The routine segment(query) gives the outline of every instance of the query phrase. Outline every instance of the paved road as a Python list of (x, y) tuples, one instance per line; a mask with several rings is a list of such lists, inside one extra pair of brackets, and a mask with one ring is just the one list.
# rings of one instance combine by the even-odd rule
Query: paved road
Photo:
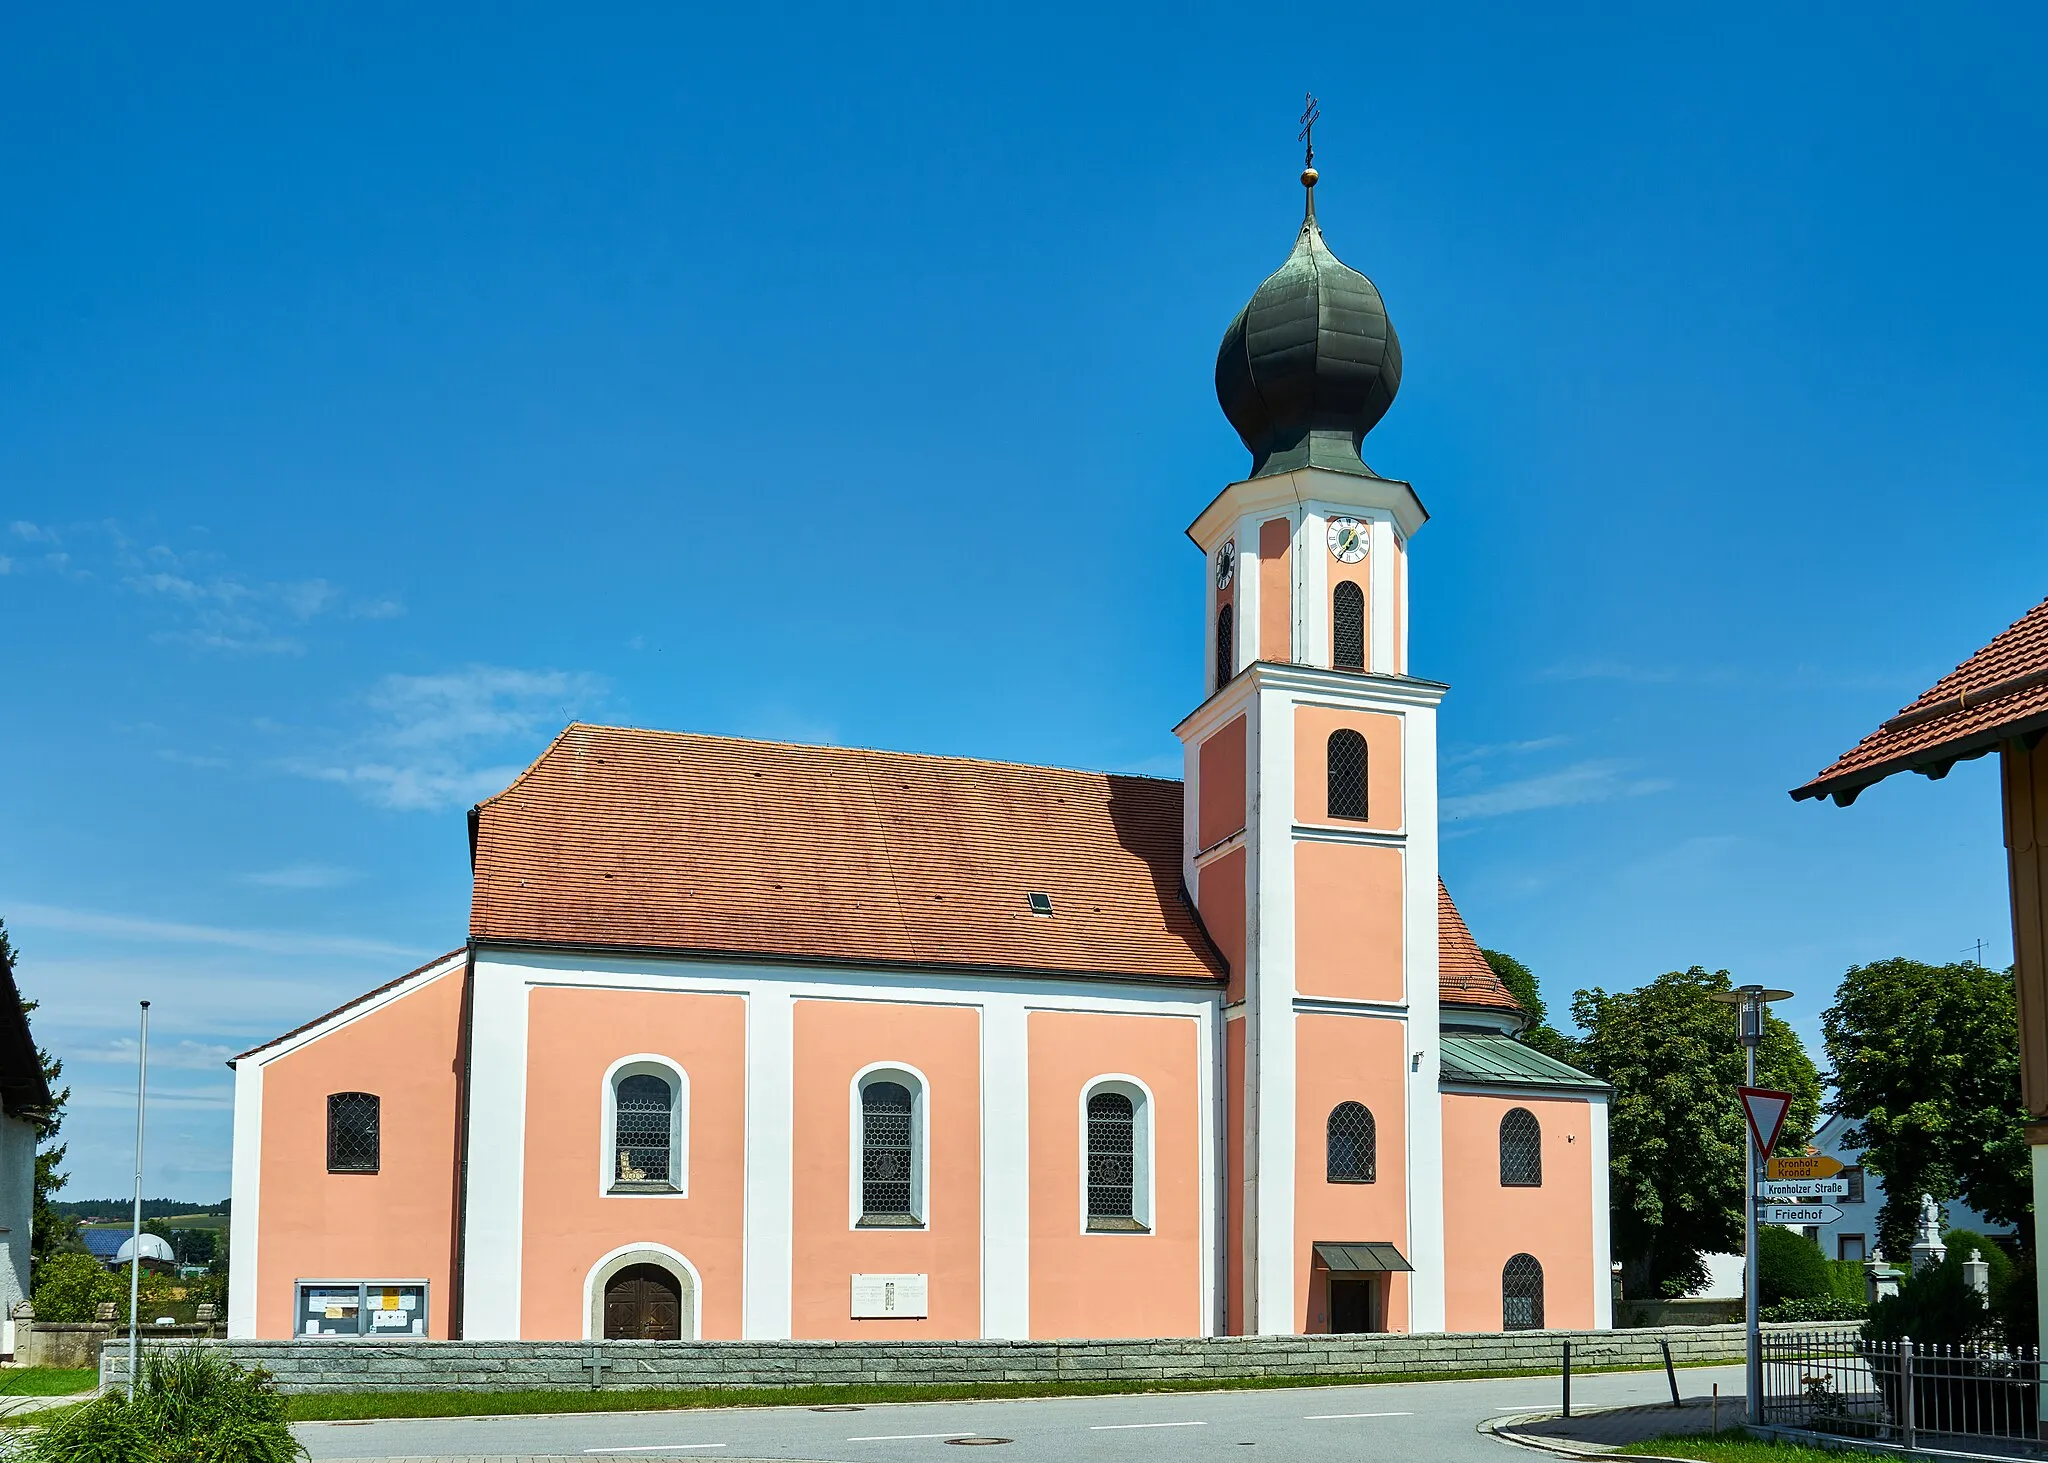
[[(973, 1454), (948, 1439), (982, 1435), (1013, 1440), (988, 1452), (990, 1463), (1210, 1463), (1271, 1457), (1293, 1463), (1358, 1463), (1361, 1458), (1394, 1458), (1416, 1463), (1506, 1463), (1533, 1456), (1475, 1431), (1490, 1416), (1556, 1407), (1556, 1378), (1509, 1379), (1132, 1396), (881, 1405), (848, 1411), (782, 1408), (305, 1424), (296, 1429), (315, 1460), (552, 1456), (658, 1460), (824, 1460), (828, 1463), (966, 1463)], [(1662, 1371), (1587, 1375), (1574, 1380), (1574, 1401), (1589, 1406), (1653, 1402), (1669, 1395)], [(1717, 1381), (1724, 1397), (1741, 1391), (1741, 1367), (1685, 1369), (1678, 1374), (1684, 1394), (1705, 1396)]]

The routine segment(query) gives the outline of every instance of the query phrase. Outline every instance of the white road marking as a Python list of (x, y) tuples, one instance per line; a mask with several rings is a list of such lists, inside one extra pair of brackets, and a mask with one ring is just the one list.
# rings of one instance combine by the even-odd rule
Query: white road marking
[(583, 1450), (587, 1454), (597, 1454), (606, 1455), (632, 1452), (677, 1451), (725, 1448), (728, 1444), (721, 1442), (675, 1445), (644, 1445), (618, 1446), (606, 1448), (590, 1448)]
[(1207, 1425), (1206, 1421), (1180, 1421), (1178, 1422), (1163, 1422), (1109, 1425), (1092, 1425), (1089, 1430), (1126, 1430), (1202, 1426)]
[(848, 1442), (909, 1440), (941, 1440), (974, 1436), (973, 1432), (948, 1432), (946, 1433), (898, 1435), (877, 1435), (848, 1438)]
[(1408, 1411), (1391, 1411), (1389, 1412), (1371, 1412), (1342, 1414), (1309, 1415), (1303, 1420), (1337, 1420), (1410, 1416), (1415, 1415)]

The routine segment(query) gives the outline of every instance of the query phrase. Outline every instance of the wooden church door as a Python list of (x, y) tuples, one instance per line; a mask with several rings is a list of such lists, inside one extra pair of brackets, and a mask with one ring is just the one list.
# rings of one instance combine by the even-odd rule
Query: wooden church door
[(681, 1340), (681, 1299), (676, 1281), (664, 1268), (651, 1264), (638, 1264), (620, 1271), (607, 1285), (605, 1294), (604, 1339), (651, 1340)]

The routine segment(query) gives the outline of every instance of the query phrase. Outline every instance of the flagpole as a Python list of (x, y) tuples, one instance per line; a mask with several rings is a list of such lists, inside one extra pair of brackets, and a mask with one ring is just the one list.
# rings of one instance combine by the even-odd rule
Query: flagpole
[(144, 1130), (146, 1097), (148, 1027), (150, 1002), (144, 999), (140, 1004), (140, 1043), (132, 1231), (130, 1244), (131, 1258), (128, 1364), (129, 1395), (133, 1396), (138, 1380), (139, 1348), (139, 1281), (142, 1250), (140, 1243), (142, 1232)]

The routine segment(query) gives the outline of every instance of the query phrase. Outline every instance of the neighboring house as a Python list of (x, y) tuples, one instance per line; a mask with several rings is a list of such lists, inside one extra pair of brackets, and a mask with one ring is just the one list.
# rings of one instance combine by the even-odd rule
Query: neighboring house
[[(1849, 1181), (1849, 1195), (1824, 1200), (1843, 1211), (1843, 1219), (1823, 1226), (1794, 1226), (1815, 1240), (1829, 1259), (1864, 1261), (1877, 1244), (1877, 1217), (1887, 1199), (1882, 1176), (1866, 1171), (1859, 1163), (1860, 1150), (1844, 1146), (1843, 1136), (1859, 1119), (1835, 1114), (1826, 1119), (1809, 1144), (1812, 1151), (1838, 1160), (1845, 1166), (1841, 1176)], [(2012, 1226), (1996, 1225), (1957, 1199), (1946, 1203), (1944, 1229), (1962, 1229), (1990, 1236), (2011, 1236)], [(1909, 1263), (1910, 1256), (1888, 1256), (1895, 1263)]]
[(89, 1254), (111, 1268), (117, 1264), (120, 1251), (130, 1236), (131, 1230), (117, 1230), (106, 1228), (81, 1228), (78, 1236)]
[[(236, 1061), (231, 1335), (550, 1338), (1036, 1338), (1609, 1326), (1606, 1086), (1512, 1040), (1526, 1018), (1486, 963), (1439, 878), (1436, 710), (1447, 688), (1409, 672), (1409, 540), (1427, 517), (1411, 485), (1374, 474), (1357, 450), (1399, 385), (1399, 350), (1376, 288), (1330, 254), (1309, 206), (1289, 258), (1228, 329), (1216, 370), (1218, 398), (1255, 459), (1248, 477), (1209, 497), (1188, 533), (1202, 550), (1199, 703), (1180, 725), (1186, 780), (576, 724), (469, 819), (473, 883), (469, 944)], [(1130, 555), (1110, 511), (1076, 522), (1041, 592), (1052, 596)], [(926, 576), (935, 614), (972, 614), (973, 542), (946, 559), (871, 566)], [(794, 570), (786, 534), (732, 544), (770, 576)], [(928, 695), (946, 696), (946, 665), (932, 664)]]
[(25, 1009), (8, 962), (0, 958), (0, 1354), (13, 1354), (13, 1307), (31, 1293), (30, 1263), (38, 1116), (49, 1108), (51, 1097)]

